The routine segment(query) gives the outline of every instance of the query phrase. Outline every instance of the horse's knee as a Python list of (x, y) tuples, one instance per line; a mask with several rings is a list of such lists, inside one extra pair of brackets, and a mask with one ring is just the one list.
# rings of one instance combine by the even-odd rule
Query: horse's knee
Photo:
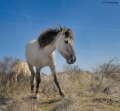
[(37, 79), (36, 82), (38, 85), (40, 83), (40, 79)]

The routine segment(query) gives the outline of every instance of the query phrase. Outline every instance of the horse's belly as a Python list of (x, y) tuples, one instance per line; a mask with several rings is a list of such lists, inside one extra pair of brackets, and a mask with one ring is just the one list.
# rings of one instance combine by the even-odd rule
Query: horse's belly
[(38, 58), (35, 62), (35, 66), (39, 68), (39, 67), (42, 68), (46, 66), (49, 66), (50, 61), (49, 58), (45, 57), (41, 58)]

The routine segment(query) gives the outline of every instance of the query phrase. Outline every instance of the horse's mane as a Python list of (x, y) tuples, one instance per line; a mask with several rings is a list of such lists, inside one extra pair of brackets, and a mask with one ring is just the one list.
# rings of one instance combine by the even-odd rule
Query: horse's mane
[[(61, 30), (56, 29), (58, 28), (53, 29), (49, 28), (49, 29), (44, 30), (40, 35), (37, 40), (38, 40), (38, 41), (40, 48), (43, 48), (51, 43), (52, 43), (56, 36), (62, 29), (61, 27)], [(72, 30), (70, 29), (68, 29), (65, 33), (66, 37), (69, 37), (74, 40), (74, 35)]]
[(38, 38), (38, 42), (40, 46), (40, 48), (46, 47), (45, 46), (50, 44), (54, 39), (59, 32), (59, 30), (55, 29), (46, 29), (48, 30), (44, 30), (40, 35)]

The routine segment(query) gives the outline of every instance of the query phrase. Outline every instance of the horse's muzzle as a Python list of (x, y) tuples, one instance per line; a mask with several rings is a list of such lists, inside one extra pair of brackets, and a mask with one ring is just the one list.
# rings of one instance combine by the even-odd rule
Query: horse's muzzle
[(67, 61), (68, 64), (72, 64), (76, 62), (76, 57), (72, 58), (71, 58), (68, 60)]

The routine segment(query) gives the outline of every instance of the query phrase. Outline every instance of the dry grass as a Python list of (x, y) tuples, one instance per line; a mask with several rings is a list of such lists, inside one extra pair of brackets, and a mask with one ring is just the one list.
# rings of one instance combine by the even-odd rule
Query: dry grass
[(23, 80), (18, 84), (11, 84), (10, 81), (6, 75), (6, 77), (0, 76), (0, 111), (119, 111), (120, 107), (120, 98), (119, 100), (120, 94), (120, 82), (118, 81), (108, 90), (105, 91), (105, 89), (108, 85), (114, 81), (114, 79), (105, 77), (104, 78), (99, 91), (97, 93), (94, 91), (96, 87), (99, 83), (101, 79), (102, 75), (98, 74), (93, 74), (89, 72), (80, 70), (72, 70), (72, 72), (64, 72), (58, 73), (58, 79), (62, 88), (65, 92), (66, 93), (66, 97), (64, 98), (60, 98), (59, 93), (58, 95), (57, 89), (54, 83), (53, 79), (51, 75), (42, 75), (42, 81), (40, 85), (41, 91), (40, 98), (39, 100), (35, 100), (33, 96), (35, 95), (30, 93), (30, 85), (29, 78), (25, 78), (23, 82)]

